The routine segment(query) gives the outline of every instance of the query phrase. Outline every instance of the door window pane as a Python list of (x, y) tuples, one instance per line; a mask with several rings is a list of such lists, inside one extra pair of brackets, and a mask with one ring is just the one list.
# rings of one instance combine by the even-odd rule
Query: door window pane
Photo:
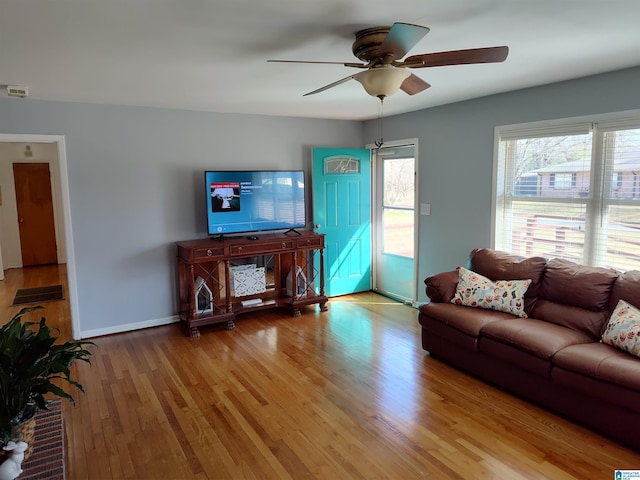
[(359, 159), (350, 157), (333, 157), (335, 158), (330, 158), (325, 161), (325, 174), (337, 174), (360, 173), (360, 163)]
[(415, 179), (414, 168), (414, 158), (401, 158), (397, 159), (384, 159), (384, 198), (383, 205), (386, 207), (403, 207), (413, 209), (414, 203), (414, 183)]
[(392, 254), (414, 258), (414, 214), (413, 210), (407, 210), (391, 209), (385, 208), (383, 211), (383, 241), (385, 254)]
[(393, 158), (384, 160), (383, 175), (384, 184), (383, 195), (383, 253), (410, 257), (414, 256), (414, 219), (415, 163), (414, 158)]

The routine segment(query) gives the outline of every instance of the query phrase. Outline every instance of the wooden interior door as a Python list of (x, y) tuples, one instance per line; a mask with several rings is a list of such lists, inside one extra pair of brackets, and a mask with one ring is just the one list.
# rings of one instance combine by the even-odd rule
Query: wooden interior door
[(57, 251), (49, 163), (14, 163), (13, 166), (19, 228), (23, 266), (29, 266), (51, 264), (57, 263)]

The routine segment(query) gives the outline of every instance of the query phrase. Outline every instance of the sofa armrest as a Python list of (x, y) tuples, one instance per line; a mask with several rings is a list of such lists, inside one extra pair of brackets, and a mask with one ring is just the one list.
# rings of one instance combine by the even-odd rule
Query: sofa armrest
[(424, 282), (426, 286), (426, 293), (432, 302), (441, 303), (448, 303), (454, 297), (459, 279), (459, 273), (457, 269), (453, 271), (443, 272), (426, 278)]

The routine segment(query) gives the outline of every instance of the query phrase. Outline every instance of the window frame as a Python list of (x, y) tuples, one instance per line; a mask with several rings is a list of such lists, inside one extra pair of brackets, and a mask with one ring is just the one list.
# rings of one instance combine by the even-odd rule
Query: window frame
[[(582, 264), (603, 266), (606, 261), (606, 252), (601, 251), (606, 241), (598, 240), (602, 227), (597, 225), (607, 225), (609, 206), (631, 205), (640, 209), (640, 200), (635, 198), (629, 199), (617, 198), (613, 195), (614, 181), (619, 185), (619, 176), (611, 172), (612, 166), (607, 161), (607, 154), (605, 142), (606, 133), (621, 130), (640, 129), (640, 109), (625, 112), (501, 126), (496, 127), (494, 133), (494, 145), (491, 224), (491, 236), (490, 240), (492, 247), (508, 251), (511, 244), (512, 226), (510, 214), (512, 205), (523, 201), (523, 194), (515, 192), (516, 184), (513, 180), (516, 166), (506, 164), (508, 158), (515, 158), (514, 152), (508, 149), (515, 147), (516, 141), (522, 139), (584, 134), (588, 132), (592, 133), (592, 143), (589, 194), (583, 198), (572, 197), (565, 199), (558, 197), (545, 198), (537, 195), (527, 197), (527, 202), (538, 203), (568, 203), (585, 206), (585, 232)], [(510, 195), (507, 191), (508, 179), (515, 188)], [(572, 174), (571, 182), (572, 189), (576, 184), (576, 174)], [(553, 189), (562, 189), (552, 184)]]

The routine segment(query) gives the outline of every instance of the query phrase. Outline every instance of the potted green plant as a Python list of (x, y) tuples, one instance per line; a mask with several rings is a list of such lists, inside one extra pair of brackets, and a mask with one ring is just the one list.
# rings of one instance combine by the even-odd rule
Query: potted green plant
[(54, 334), (58, 330), (49, 328), (44, 317), (38, 322), (23, 321), (22, 317), (27, 313), (44, 308), (40, 306), (22, 308), (10, 321), (0, 328), (0, 446), (11, 440), (22, 440), (14, 436), (17, 426), (33, 418), (39, 409), (47, 409), (47, 394), (63, 398), (75, 403), (71, 395), (63, 389), (65, 383), (73, 386), (84, 392), (82, 385), (71, 379), (70, 366), (77, 360), (89, 362), (92, 353), (84, 348), (93, 342), (71, 341), (56, 344), (58, 337)]

